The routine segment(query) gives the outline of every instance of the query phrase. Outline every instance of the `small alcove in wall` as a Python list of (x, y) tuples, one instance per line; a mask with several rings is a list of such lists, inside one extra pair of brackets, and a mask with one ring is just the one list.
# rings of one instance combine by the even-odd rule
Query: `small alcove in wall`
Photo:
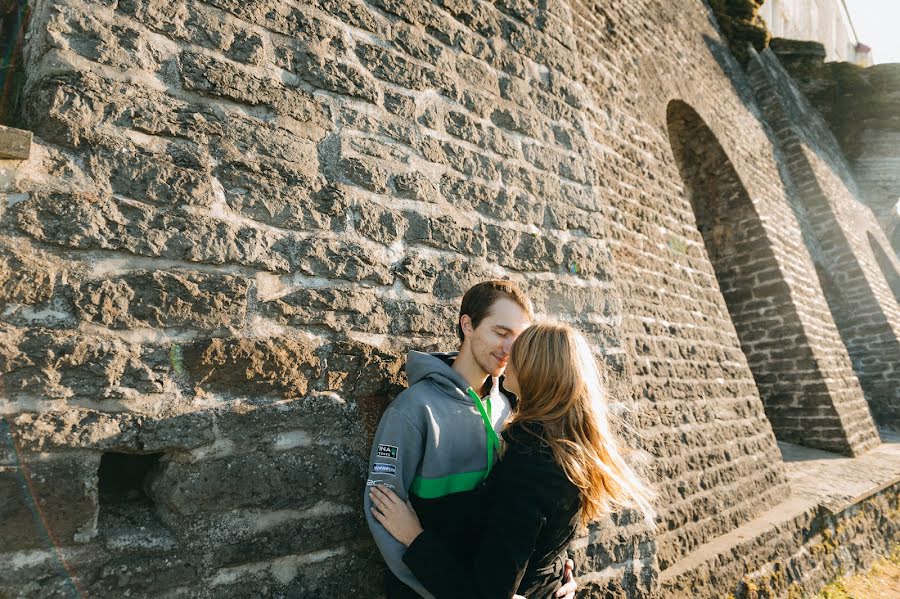
[(99, 506), (98, 527), (103, 528), (104, 524), (113, 524), (123, 518), (132, 520), (136, 518), (157, 520), (155, 505), (148, 488), (149, 482), (159, 469), (162, 453), (139, 454), (112, 452), (107, 452), (102, 455), (98, 472), (98, 494)]

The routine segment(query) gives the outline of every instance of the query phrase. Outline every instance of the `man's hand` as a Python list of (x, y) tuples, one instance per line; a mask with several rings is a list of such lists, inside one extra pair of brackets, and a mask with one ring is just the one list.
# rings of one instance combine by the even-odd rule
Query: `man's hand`
[(377, 485), (370, 488), (370, 498), (372, 502), (372, 514), (396, 540), (408, 547), (423, 530), (415, 512), (409, 502), (402, 501), (393, 491), (382, 485)]
[(577, 581), (573, 578), (574, 563), (571, 559), (567, 559), (565, 563), (564, 576), (565, 584), (556, 591), (555, 598), (574, 599), (578, 586)]

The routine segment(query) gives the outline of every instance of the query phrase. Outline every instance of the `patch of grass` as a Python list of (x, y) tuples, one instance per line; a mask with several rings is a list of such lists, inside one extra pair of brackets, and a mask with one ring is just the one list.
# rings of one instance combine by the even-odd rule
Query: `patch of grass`
[(896, 544), (890, 555), (876, 561), (868, 573), (841, 577), (826, 585), (819, 594), (811, 599), (895, 599), (900, 598), (900, 544)]

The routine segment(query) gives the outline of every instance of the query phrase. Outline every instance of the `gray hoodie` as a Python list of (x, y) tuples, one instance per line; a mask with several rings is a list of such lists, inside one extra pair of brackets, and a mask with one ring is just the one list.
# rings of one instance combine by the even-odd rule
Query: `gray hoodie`
[[(430, 354), (413, 351), (408, 354), (406, 369), (410, 387), (399, 395), (389, 406), (382, 417), (372, 447), (364, 506), (367, 522), (377, 545), (389, 568), (401, 581), (424, 597), (432, 597), (412, 574), (402, 560), (405, 547), (393, 538), (372, 515), (368, 487), (379, 483), (393, 489), (402, 499), (437, 501), (445, 497), (475, 489), (487, 475), (497, 457), (495, 451), (488, 452), (488, 436), (484, 421), (471, 396), (467, 393), (468, 385), (465, 379), (450, 366), (456, 354)], [(484, 408), (489, 408), (492, 427), (498, 434), (510, 411), (510, 401), (501, 393), (498, 380), (494, 378), (489, 396), (483, 399)], [(428, 528), (430, 515), (441, 511), (418, 511), (424, 527)]]

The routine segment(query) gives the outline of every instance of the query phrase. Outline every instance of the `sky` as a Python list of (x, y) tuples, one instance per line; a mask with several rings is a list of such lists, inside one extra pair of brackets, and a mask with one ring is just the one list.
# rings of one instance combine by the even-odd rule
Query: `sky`
[(875, 63), (900, 62), (900, 0), (845, 0), (847, 8), (856, 31), (861, 42), (871, 47)]

